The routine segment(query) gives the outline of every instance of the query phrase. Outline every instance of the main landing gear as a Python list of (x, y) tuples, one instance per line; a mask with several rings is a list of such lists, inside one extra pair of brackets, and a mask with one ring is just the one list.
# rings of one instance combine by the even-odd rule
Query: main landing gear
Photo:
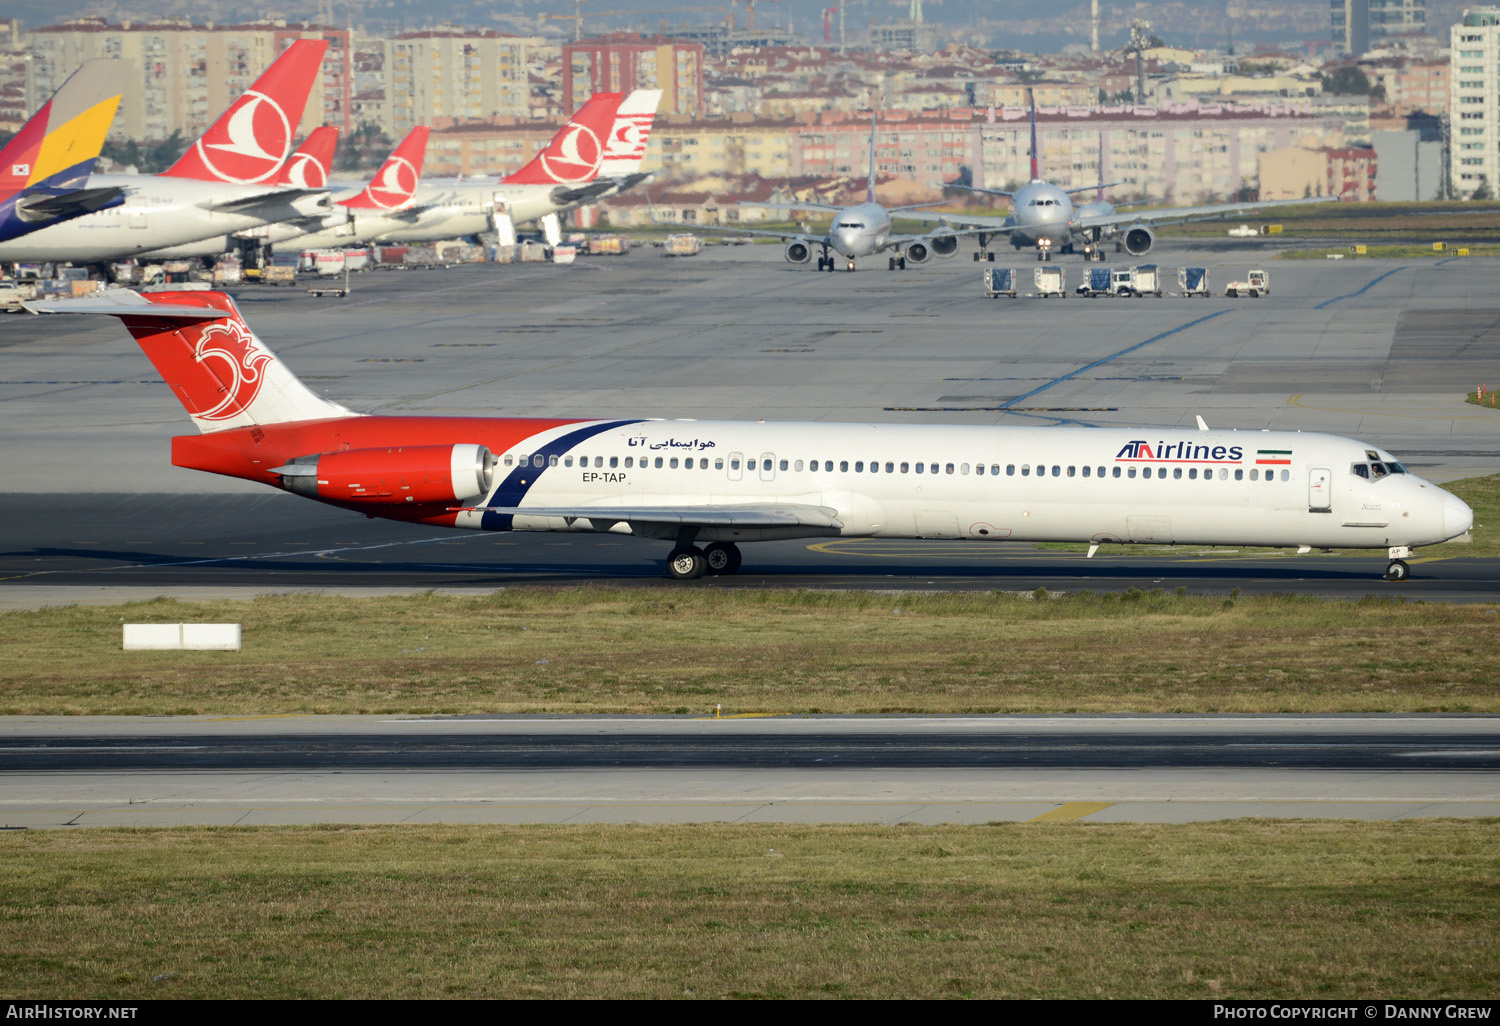
[(894, 257), (889, 258), (888, 269), (892, 271), (897, 270), (905, 270), (906, 266), (906, 261), (904, 256)]
[(693, 580), (705, 575), (714, 576), (729, 575), (737, 572), (741, 566), (741, 554), (734, 543), (715, 542), (702, 549), (692, 546), (680, 546), (669, 555), (667, 563), (667, 574), (675, 580)]

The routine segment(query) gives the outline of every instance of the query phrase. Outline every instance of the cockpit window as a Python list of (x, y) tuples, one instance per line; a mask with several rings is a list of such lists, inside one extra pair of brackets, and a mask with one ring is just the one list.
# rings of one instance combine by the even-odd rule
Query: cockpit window
[(1361, 478), (1369, 479), (1370, 475), (1368, 464), (1353, 464), (1351, 470), (1354, 475)]
[(843, 222), (837, 226), (841, 228), (862, 229), (866, 226), (862, 223), (852, 222)]
[(1368, 463), (1356, 463), (1351, 466), (1351, 472), (1358, 477), (1371, 480), (1378, 480), (1390, 474), (1404, 474), (1408, 472), (1400, 463), (1376, 461), (1372, 461)]

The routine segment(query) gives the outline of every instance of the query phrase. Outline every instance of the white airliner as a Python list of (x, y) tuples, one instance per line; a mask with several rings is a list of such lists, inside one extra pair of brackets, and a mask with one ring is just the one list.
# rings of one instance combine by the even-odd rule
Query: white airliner
[(1410, 550), (1464, 535), (1473, 524), (1473, 511), (1454, 495), (1410, 472), (1392, 455), (1367, 443), (1323, 434), (1207, 430), (1119, 429), (706, 421), (627, 418), (604, 420), (360, 415), (313, 393), (251, 332), (228, 295), (206, 291), (139, 294), (120, 289), (78, 300), (26, 304), (35, 312), (108, 314), (122, 319), (201, 433), (172, 439), (172, 464), (266, 484), (374, 517), (473, 530), (606, 532), (671, 542), (666, 571), (679, 580), (737, 571), (742, 543), (779, 539), (861, 537), (1087, 542), (1093, 551), (1106, 543), (1338, 547), (1388, 550), (1387, 580), (1406, 579)]
[[(1035, 106), (1031, 109), (1031, 182), (1015, 192), (959, 186), (970, 191), (1008, 197), (1013, 203), (1013, 214), (1003, 219), (959, 214), (911, 215), (917, 219), (977, 229), (979, 248), (973, 259), (995, 259), (987, 244), (996, 236), (1007, 236), (1014, 248), (1035, 247), (1038, 261), (1051, 260), (1053, 251), (1070, 255), (1080, 243), (1086, 260), (1105, 260), (1103, 241), (1118, 236), (1120, 247), (1134, 257), (1149, 254), (1156, 238), (1150, 226), (1227, 218), (1271, 208), (1326, 202), (1322, 198), (1222, 204), (1119, 212), (1103, 198), (1103, 188), (1122, 183), (1114, 182), (1065, 189), (1040, 179)], [(1076, 206), (1071, 195), (1096, 190), (1096, 201)]]
[(412, 203), (410, 224), (390, 236), (404, 242), (420, 242), (474, 235), (491, 230), (499, 232), (502, 242), (514, 241), (514, 225), (539, 221), (550, 245), (561, 242), (559, 214), (621, 192), (650, 177), (640, 171), (662, 90), (636, 90), (627, 95), (616, 93), (595, 93), (529, 164), (504, 178), (422, 182)]
[[(739, 205), (786, 210), (827, 210), (835, 213), (828, 231), (823, 235), (742, 228), (719, 225), (714, 228), (715, 232), (779, 238), (786, 243), (784, 255), (789, 262), (800, 264), (810, 262), (814, 248), (820, 249), (817, 270), (833, 272), (840, 257), (845, 261), (847, 271), (855, 272), (857, 259), (888, 252), (888, 270), (904, 270), (909, 262), (922, 265), (935, 254), (949, 258), (956, 253), (960, 236), (991, 234), (985, 229), (955, 229), (946, 225), (936, 231), (919, 235), (892, 233), (892, 213), (927, 209), (943, 201), (890, 208), (885, 208), (875, 200), (877, 170), (876, 123), (872, 116), (869, 145), (870, 161), (865, 202), (854, 206), (843, 207), (813, 202), (775, 203), (743, 203)], [(656, 219), (653, 211), (651, 217), (654, 223), (677, 226), (675, 222)]]
[(143, 253), (324, 211), (329, 207), (328, 191), (270, 184), (292, 150), (294, 135), (328, 43), (321, 40), (295, 40), (172, 168), (159, 175), (93, 175), (91, 185), (123, 189), (125, 202), (0, 244), (0, 261), (32, 261), (88, 263), (128, 259)]

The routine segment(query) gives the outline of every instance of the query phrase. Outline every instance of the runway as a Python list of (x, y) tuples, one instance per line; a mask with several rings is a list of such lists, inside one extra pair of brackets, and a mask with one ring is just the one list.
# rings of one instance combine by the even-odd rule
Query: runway
[(980, 823), (993, 821), (1174, 822), (1256, 816), (1376, 819), (1500, 815), (1500, 718), (1475, 717), (800, 717), (715, 720), (668, 718), (311, 717), (234, 719), (24, 718), (9, 720), (0, 747), (0, 825), (11, 827), (352, 822), (867, 822)]

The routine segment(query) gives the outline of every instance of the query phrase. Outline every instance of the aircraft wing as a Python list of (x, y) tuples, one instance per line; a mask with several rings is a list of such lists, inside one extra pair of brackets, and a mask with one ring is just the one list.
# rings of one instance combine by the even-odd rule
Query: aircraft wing
[(943, 228), (917, 235), (905, 234), (887, 236), (887, 245), (907, 245), (914, 242), (927, 242), (933, 239), (947, 236), (962, 237), (984, 234), (989, 235), (998, 234), (1009, 230), (989, 227), (953, 227), (945, 222)]
[(613, 179), (598, 179), (576, 186), (558, 186), (551, 191), (550, 198), (553, 203), (559, 206), (584, 203), (591, 199), (612, 193), (615, 189), (617, 182)]
[(235, 213), (250, 213), (262, 208), (281, 207), (302, 198), (321, 194), (327, 196), (331, 191), (326, 188), (315, 189), (305, 188), (281, 188), (253, 195), (210, 204), (208, 208), (214, 212)]
[(950, 227), (956, 234), (1006, 234), (1018, 228), (1008, 217), (1002, 218), (946, 213), (935, 214), (929, 213), (911, 212), (900, 215), (906, 219), (937, 223)]
[(585, 519), (601, 524), (626, 523), (720, 527), (769, 527), (802, 526), (840, 530), (844, 524), (836, 518), (836, 509), (822, 506), (780, 503), (765, 504), (655, 507), (651, 506), (608, 507), (604, 506), (542, 507), (479, 506), (454, 508), (466, 512), (491, 512), (505, 515), (560, 518), (570, 521)]
[(1144, 224), (1172, 224), (1235, 217), (1268, 209), (1328, 202), (1326, 196), (1288, 200), (1206, 205), (1202, 206), (1121, 212), (1101, 217), (1081, 217), (1074, 220), (1073, 227), (1077, 229), (1098, 227), (1107, 228), (1123, 225)]

